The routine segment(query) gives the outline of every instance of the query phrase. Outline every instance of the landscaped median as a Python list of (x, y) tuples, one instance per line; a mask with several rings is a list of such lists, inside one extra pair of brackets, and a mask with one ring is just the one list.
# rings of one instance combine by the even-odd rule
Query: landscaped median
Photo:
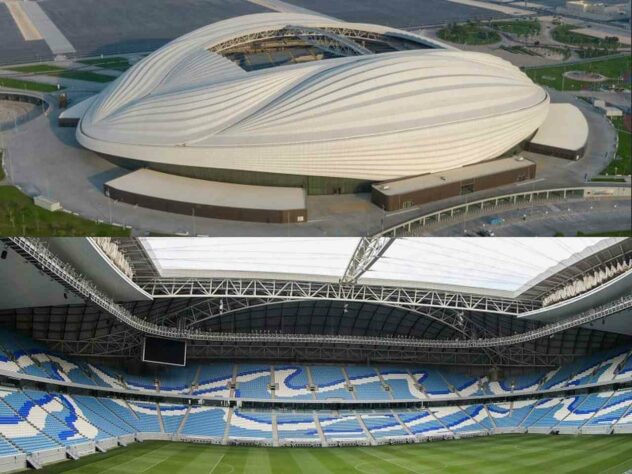
[(441, 39), (452, 43), (470, 45), (484, 45), (496, 43), (501, 41), (500, 35), (495, 31), (489, 28), (483, 26), (477, 23), (470, 22), (463, 24), (452, 24), (448, 25), (437, 32), (437, 36)]
[[(630, 70), (632, 66), (632, 56), (621, 56), (600, 60), (589, 61), (581, 63), (565, 64), (550, 66), (531, 68), (525, 70), (526, 74), (536, 83), (551, 87), (558, 90), (572, 91), (592, 88), (611, 87), (626, 89), (630, 90)], [(605, 80), (598, 82), (588, 82), (575, 80), (565, 76), (564, 74), (571, 71), (581, 71), (589, 73), (599, 74), (605, 76)]]
[(12, 71), (25, 74), (33, 74), (64, 78), (65, 79), (79, 80), (92, 82), (105, 83), (113, 81), (116, 77), (110, 75), (106, 75), (80, 69), (64, 68), (58, 66), (46, 64), (36, 64), (38, 65), (16, 66), (8, 68)]
[(103, 58), (99, 58), (78, 60), (79, 63), (91, 66), (107, 69), (120, 71), (122, 72), (127, 70), (131, 65), (128, 59), (123, 57), (107, 57)]
[(0, 87), (15, 89), (26, 91), (31, 91), (48, 93), (57, 91), (58, 87), (54, 85), (29, 81), (18, 79), (11, 77), (4, 77), (0, 75)]
[(526, 20), (495, 21), (491, 23), (491, 27), (502, 32), (515, 35), (519, 37), (526, 37), (539, 34), (541, 27), (539, 20), (535, 19), (530, 19)]
[(579, 48), (577, 52), (579, 56), (584, 58), (601, 56), (616, 53), (620, 45), (618, 38), (614, 36), (599, 38), (579, 33), (574, 31), (580, 27), (570, 24), (560, 24), (552, 30), (551, 35), (554, 40), (561, 43), (575, 46)]
[(61, 211), (51, 212), (39, 207), (34, 204), (32, 199), (13, 186), (0, 186), (0, 235), (51, 236), (130, 236), (130, 229), (98, 223)]
[[(17, 188), (13, 186), (0, 186), (0, 235), (51, 236), (130, 236), (130, 229), (94, 222), (63, 211), (51, 212), (35, 205), (32, 198), (24, 194)], [(5, 178), (3, 163), (3, 155), (0, 150), (0, 181)]]
[(612, 122), (618, 134), (618, 144), (615, 158), (609, 163), (608, 167), (604, 170), (604, 174), (609, 175), (632, 175), (632, 135), (630, 131), (625, 129), (623, 117), (612, 117)]

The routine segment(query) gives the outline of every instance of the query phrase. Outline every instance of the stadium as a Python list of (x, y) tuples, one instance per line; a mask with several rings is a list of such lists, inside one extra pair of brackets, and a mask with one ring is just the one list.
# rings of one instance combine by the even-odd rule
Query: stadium
[[(61, 114), (62, 122), (78, 123), (76, 138), (81, 145), (129, 168), (146, 168), (175, 175), (237, 184), (304, 188), (308, 194), (350, 193), (370, 190), (370, 183), (449, 170), (494, 159), (509, 153), (533, 135), (546, 118), (549, 107), (549, 94), (509, 62), (487, 54), (461, 51), (435, 40), (391, 27), (352, 23), (320, 16), (294, 13), (260, 13), (220, 21), (178, 38), (143, 59), (102, 92)], [(141, 185), (127, 182), (130, 194)]]
[(529, 472), (555, 466), (555, 472), (623, 472), (632, 467), (632, 331), (631, 318), (632, 239), (610, 238), (476, 239), (256, 238), (252, 239), (96, 238), (4, 238), (1, 244), (0, 347), (0, 468), (2, 472), (40, 467), (45, 472), (426, 472)]

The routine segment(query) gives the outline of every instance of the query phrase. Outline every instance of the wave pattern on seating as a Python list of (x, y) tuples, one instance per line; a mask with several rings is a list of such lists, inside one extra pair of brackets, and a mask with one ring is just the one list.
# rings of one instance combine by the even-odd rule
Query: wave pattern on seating
[(347, 400), (424, 400), (440, 398), (465, 398), (476, 396), (530, 393), (543, 389), (554, 389), (576, 387), (589, 384), (632, 379), (632, 351), (630, 345), (620, 347), (581, 358), (547, 373), (541, 372), (510, 376), (500, 380), (491, 381), (484, 377), (478, 378), (443, 369), (388, 366), (321, 366), (212, 363), (196, 363), (186, 367), (156, 369), (155, 375), (133, 375), (112, 367), (88, 363), (52, 352), (42, 344), (14, 331), (0, 330), (0, 369), (10, 372), (87, 385), (155, 393), (191, 394), (203, 398), (228, 398), (316, 400), (340, 399)]

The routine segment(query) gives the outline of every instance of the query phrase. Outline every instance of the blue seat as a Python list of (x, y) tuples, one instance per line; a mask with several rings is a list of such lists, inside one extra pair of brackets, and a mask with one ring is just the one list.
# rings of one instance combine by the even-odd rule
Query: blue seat
[(400, 419), (409, 429), (415, 435), (427, 436), (439, 434), (451, 433), (441, 422), (436, 419), (429, 410), (421, 410), (419, 411), (399, 412), (397, 413)]
[(337, 415), (332, 414), (328, 415), (322, 413), (318, 415), (319, 421), (324, 435), (326, 439), (331, 440), (358, 439), (366, 440), (366, 436), (357, 419), (356, 414), (341, 412)]
[(274, 381), (277, 386), (275, 393), (275, 398), (281, 399), (310, 400), (314, 399), (312, 392), (308, 389), (309, 383), (306, 371), (303, 367), (290, 365), (274, 366)]
[(320, 439), (313, 415), (308, 413), (302, 414), (295, 414), (277, 413), (277, 432), (280, 439), (293, 440), (310, 440), (319, 441)]
[(391, 414), (381, 413), (379, 414), (362, 414), (361, 417), (365, 425), (373, 437), (377, 439), (382, 439), (395, 438), (404, 436), (408, 436), (408, 434), (396, 418)]
[(191, 406), (187, 420), (181, 432), (184, 435), (208, 437), (223, 438), (226, 425), (225, 419), (226, 419), (226, 408), (198, 406)]
[(240, 398), (266, 399), (270, 399), (271, 395), (268, 387), (271, 383), (271, 375), (270, 366), (265, 366), (253, 364), (240, 364), (236, 379), (237, 385), (236, 396)]
[(235, 410), (232, 415), (230, 422), (229, 435), (230, 439), (250, 438), (259, 439), (271, 440), (273, 436), (272, 433), (272, 414), (268, 412), (244, 412), (240, 410)]
[(310, 370), (313, 382), (317, 386), (316, 397), (319, 400), (336, 399), (336, 398), (348, 400), (354, 399), (346, 386), (346, 381), (340, 367), (328, 366), (311, 366)]
[(357, 400), (390, 400), (389, 394), (385, 391), (377, 373), (373, 367), (350, 366), (345, 368), (351, 384), (353, 385)]

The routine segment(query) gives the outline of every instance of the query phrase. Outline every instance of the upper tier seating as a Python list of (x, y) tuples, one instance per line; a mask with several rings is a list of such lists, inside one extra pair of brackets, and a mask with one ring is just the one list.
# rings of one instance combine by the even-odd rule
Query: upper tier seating
[(614, 376), (613, 371), (629, 351), (630, 347), (626, 347), (600, 353), (581, 358), (569, 364), (563, 366), (549, 379), (543, 384), (543, 388), (560, 388), (570, 386), (576, 386), (588, 383), (611, 380)]
[(250, 364), (239, 364), (236, 379), (237, 384), (236, 395), (241, 398), (266, 399), (270, 399), (271, 395), (268, 387), (272, 383), (271, 376), (271, 367), (262, 365)]
[(158, 386), (156, 382), (156, 378), (149, 376), (141, 376), (137, 375), (127, 374), (128, 375), (123, 375), (125, 382), (128, 388), (134, 390), (156, 392)]
[(384, 388), (382, 383), (375, 369), (371, 367), (347, 366), (345, 370), (348, 376), (350, 382), (354, 388), (357, 400), (386, 400), (390, 399), (388, 392)]
[(458, 394), (452, 391), (445, 380), (439, 372), (433, 369), (426, 369), (420, 368), (418, 369), (411, 369), (411, 372), (416, 382), (421, 386), (422, 386), (426, 397), (431, 399), (436, 397), (451, 398), (457, 398)]
[(98, 385), (111, 388), (120, 389), (128, 389), (128, 388), (124, 381), (124, 374), (109, 367), (100, 366), (88, 364), (88, 367), (92, 375), (92, 377)]
[(89, 377), (85, 371), (83, 364), (71, 362), (64, 356), (52, 352), (45, 346), (18, 333), (0, 331), (0, 368), (23, 374), (63, 381), (73, 382), (88, 385), (96, 385), (94, 381)]
[(406, 368), (391, 367), (385, 368), (382, 367), (377, 369), (385, 382), (389, 385), (392, 398), (396, 400), (402, 400), (423, 399), (428, 398), (419, 389), (416, 385), (416, 381)]
[(316, 400), (340, 399), (347, 400), (394, 400), (452, 398), (466, 398), (477, 396), (530, 393), (543, 389), (554, 389), (620, 380), (632, 379), (632, 351), (629, 345), (590, 355), (547, 373), (541, 372), (519, 375), (510, 375), (498, 381), (489, 381), (484, 377), (480, 379), (450, 370), (419, 367), (375, 366), (327, 366), (242, 364), (220, 363), (194, 363), (186, 367), (173, 367), (156, 371), (154, 375), (141, 376), (128, 374), (115, 368), (87, 363), (49, 351), (44, 345), (13, 331), (0, 330), (0, 369), (16, 373), (87, 385), (155, 393), (159, 389), (161, 393), (190, 394), (206, 398), (227, 398)]
[(159, 375), (160, 387), (160, 392), (167, 393), (188, 394), (190, 391), (200, 364), (192, 364), (186, 367), (174, 367), (164, 371)]
[(311, 366), (310, 371), (314, 385), (317, 387), (316, 396), (318, 400), (338, 399), (351, 400), (354, 398), (346, 387), (346, 381), (343, 373), (341, 367), (337, 366)]
[(619, 368), (618, 371), (614, 377), (617, 380), (632, 378), (632, 351), (628, 354), (627, 358)]
[(462, 397), (478, 396), (489, 395), (485, 391), (480, 388), (478, 379), (449, 371), (441, 371), (441, 374), (448, 384)]
[(233, 364), (219, 363), (199, 365), (199, 374), (197, 384), (192, 393), (195, 395), (203, 395), (206, 397), (222, 397), (226, 398), (230, 396), (230, 390), (228, 386), (232, 381), (234, 368)]
[(536, 391), (540, 385), (544, 377), (544, 373), (531, 373), (533, 374), (528, 374), (511, 377), (498, 381), (488, 382), (489, 391), (493, 394), (498, 395), (509, 394), (528, 393)]
[(282, 399), (307, 400), (314, 400), (313, 392), (309, 390), (309, 381), (305, 368), (298, 366), (288, 366), (274, 366), (274, 382), (276, 385), (275, 394), (275, 398)]

